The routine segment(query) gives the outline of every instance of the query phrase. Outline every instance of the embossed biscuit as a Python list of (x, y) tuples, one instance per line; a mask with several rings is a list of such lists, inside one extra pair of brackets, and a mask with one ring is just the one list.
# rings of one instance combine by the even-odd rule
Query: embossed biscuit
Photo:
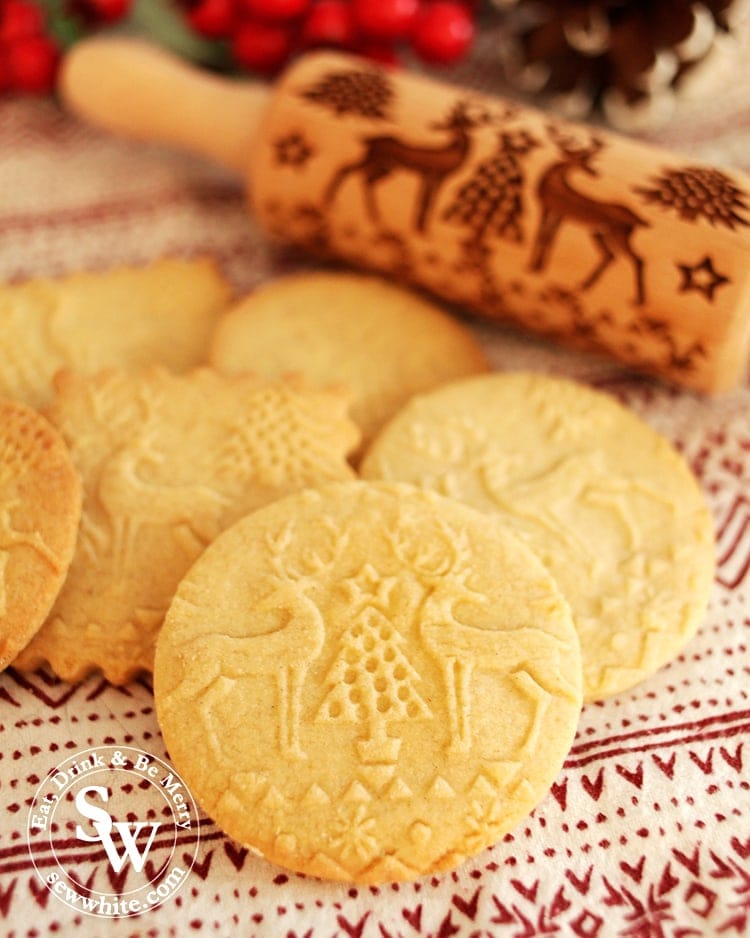
[(83, 481), (84, 497), (80, 536), (67, 581), (44, 626), (15, 662), (21, 668), (33, 668), (46, 660), (60, 677), (74, 682), (98, 667), (112, 683), (123, 683), (140, 670), (151, 668), (155, 637), (178, 582), (201, 551), (221, 530), (252, 509), (305, 486), (353, 477), (346, 455), (358, 441), (358, 431), (346, 416), (347, 398), (340, 390), (308, 390), (299, 379), (268, 383), (255, 377), (223, 378), (206, 367), (180, 377), (156, 367), (136, 376), (112, 369), (87, 378), (64, 372), (56, 379), (58, 394), (49, 414), (68, 444)]
[(158, 639), (154, 673), (157, 714), (172, 760), (203, 807), (225, 832), (278, 864), (321, 877), (369, 883), (412, 879), (428, 872), (452, 868), (500, 838), (540, 801), (556, 776), (573, 738), (581, 706), (580, 651), (569, 608), (542, 563), (495, 519), (452, 500), (407, 485), (353, 481), (295, 494), (251, 514), (218, 537), (181, 582)]
[(571, 604), (581, 641), (584, 664), (584, 694), (587, 701), (605, 697), (635, 685), (671, 659), (694, 634), (705, 614), (714, 572), (713, 524), (705, 502), (690, 469), (669, 442), (609, 396), (568, 380), (524, 373), (490, 375), (455, 383), (413, 401), (392, 421), (365, 457), (361, 473), (368, 478), (399, 479), (436, 490), (498, 515), (530, 545), (545, 562)]
[(4, 669), (42, 624), (62, 585), (73, 555), (81, 509), (81, 485), (65, 443), (57, 432), (42, 416), (19, 402), (1, 400), (0, 405), (0, 670)]
[(236, 374), (248, 369), (271, 377), (298, 370), (319, 385), (333, 380), (347, 384), (353, 391), (352, 417), (362, 430), (364, 444), (413, 395), (454, 379), (489, 370), (482, 347), (465, 326), (420, 295), (374, 276), (351, 273), (313, 272), (279, 278), (258, 289), (228, 311), (217, 326), (208, 358), (223, 373)]
[(90, 374), (106, 367), (140, 368), (157, 362), (179, 373), (206, 361), (206, 346), (219, 314), (231, 300), (231, 289), (210, 259), (188, 260), (164, 259), (143, 267), (124, 267), (100, 273), (78, 273), (55, 280), (32, 280), (19, 284), (0, 286), (0, 393), (40, 409), (52, 400), (52, 377), (63, 366)]

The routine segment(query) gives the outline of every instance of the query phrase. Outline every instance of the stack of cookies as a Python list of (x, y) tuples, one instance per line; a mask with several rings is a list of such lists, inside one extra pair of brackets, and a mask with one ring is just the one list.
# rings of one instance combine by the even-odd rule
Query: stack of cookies
[(712, 521), (695, 479), (672, 445), (609, 396), (572, 382), (528, 373), (495, 373), (468, 328), (422, 297), (373, 277), (331, 272), (301, 273), (266, 285), (237, 302), (212, 264), (201, 261), (163, 261), (148, 267), (5, 287), (0, 301), (0, 568), (0, 664), (29, 670), (46, 663), (65, 680), (78, 681), (96, 669), (117, 685), (152, 670), (158, 718), (171, 760), (207, 813), (231, 836), (282, 866), (325, 878), (370, 883), (410, 879), (456, 866), (512, 829), (548, 792), (572, 743), (582, 705), (631, 688), (672, 658), (692, 636), (705, 616), (714, 568)]

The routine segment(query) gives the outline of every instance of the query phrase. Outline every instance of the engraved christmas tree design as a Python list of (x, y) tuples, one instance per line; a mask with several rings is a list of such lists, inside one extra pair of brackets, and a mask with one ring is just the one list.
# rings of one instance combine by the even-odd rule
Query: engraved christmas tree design
[(523, 241), (522, 217), (524, 212), (523, 193), (526, 181), (521, 159), (538, 145), (538, 141), (524, 131), (500, 133), (496, 153), (479, 164), (470, 179), (461, 186), (454, 200), (444, 212), (445, 220), (466, 226), (470, 230), (474, 242), (480, 242), (489, 234), (518, 243)]
[(219, 457), (221, 475), (249, 478), (269, 488), (307, 485), (311, 477), (335, 480), (340, 478), (340, 458), (335, 447), (331, 447), (332, 408), (336, 409), (338, 418), (334, 431), (344, 447), (354, 445), (353, 430), (344, 416), (345, 407), (338, 396), (327, 391), (317, 392), (307, 389), (294, 378), (260, 387), (252, 395), (246, 414), (235, 424)]
[(697, 166), (688, 166), (680, 169), (667, 169), (651, 180), (651, 187), (637, 187), (633, 190), (643, 197), (646, 202), (677, 213), (680, 218), (686, 221), (695, 222), (702, 219), (714, 226), (722, 226), (733, 230), (738, 226), (749, 226), (750, 222), (746, 215), (750, 207), (748, 202), (750, 195), (736, 186), (729, 176), (717, 169)]
[[(384, 584), (380, 584), (379, 591), (365, 597), (356, 614), (341, 636), (337, 654), (325, 678), (328, 691), (316, 715), (316, 720), (322, 722), (360, 723), (366, 725), (367, 737), (357, 743), (357, 752), (362, 763), (394, 763), (398, 757), (400, 739), (388, 736), (388, 724), (397, 722), (431, 718), (432, 714), (416, 687), (421, 678), (402, 650), (405, 640), (380, 607)], [(361, 583), (355, 581), (354, 588), (361, 593)]]
[(300, 93), (303, 98), (332, 110), (336, 115), (353, 114), (374, 119), (386, 119), (394, 96), (393, 88), (387, 74), (383, 70), (372, 68), (344, 70), (333, 72), (323, 76), (313, 85)]

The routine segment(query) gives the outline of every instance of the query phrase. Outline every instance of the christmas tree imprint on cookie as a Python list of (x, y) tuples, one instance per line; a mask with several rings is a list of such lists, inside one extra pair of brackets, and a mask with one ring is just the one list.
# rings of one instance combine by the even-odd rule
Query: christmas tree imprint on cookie
[(58, 396), (49, 414), (68, 443), (85, 488), (80, 537), (68, 579), (44, 627), (16, 663), (27, 670), (47, 660), (59, 677), (76, 682), (98, 667), (112, 683), (124, 683), (138, 671), (151, 669), (155, 638), (176, 586), (191, 564), (218, 533), (246, 513), (274, 499), (310, 485), (353, 477), (346, 456), (359, 440), (356, 429), (346, 416), (347, 395), (338, 389), (312, 391), (296, 378), (270, 384), (252, 376), (229, 379), (203, 368), (180, 377), (158, 367), (136, 376), (112, 369), (89, 378), (63, 373), (57, 380)]
[(546, 794), (571, 744), (581, 706), (580, 652), (568, 606), (540, 561), (495, 519), (441, 496), (404, 485), (356, 481), (291, 495), (246, 517), (219, 536), (181, 582), (156, 645), (155, 688), (158, 718), (172, 759), (202, 805), (225, 832), (282, 866), (327, 878), (370, 883), (412, 879), (428, 872), (451, 868), (503, 836)]

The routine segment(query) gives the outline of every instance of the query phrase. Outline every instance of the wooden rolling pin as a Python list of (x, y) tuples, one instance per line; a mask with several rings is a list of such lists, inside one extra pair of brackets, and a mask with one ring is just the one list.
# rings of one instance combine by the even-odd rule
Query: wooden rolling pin
[(710, 392), (731, 389), (743, 377), (750, 345), (750, 179), (590, 127), (573, 124), (519, 105), (335, 53), (315, 53), (298, 60), (273, 87), (223, 80), (135, 40), (91, 39), (74, 46), (63, 67), (60, 91), (66, 106), (83, 117), (118, 133), (185, 146), (244, 174), (254, 216), (273, 234), (312, 250), (410, 282), (486, 317), (515, 321), (540, 334), (605, 352), (628, 364), (687, 387)]

